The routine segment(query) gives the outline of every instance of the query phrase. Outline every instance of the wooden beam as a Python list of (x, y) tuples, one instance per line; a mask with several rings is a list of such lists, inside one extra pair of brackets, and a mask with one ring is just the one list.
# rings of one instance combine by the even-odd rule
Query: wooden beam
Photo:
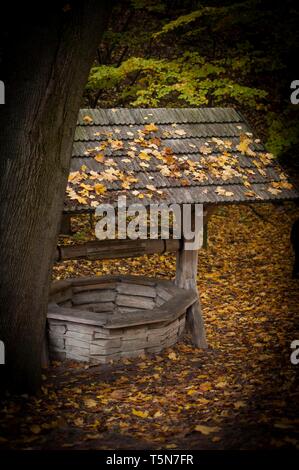
[[(198, 348), (208, 348), (205, 332), (205, 328), (201, 310), (200, 300), (197, 287), (197, 276), (198, 254), (198, 250), (186, 250), (185, 248), (186, 240), (184, 240), (182, 248), (177, 252), (176, 275), (175, 283), (179, 288), (190, 289), (196, 292), (196, 300), (187, 310), (187, 326), (191, 333), (193, 345)], [(195, 227), (195, 216), (194, 211), (192, 215), (193, 219), (193, 227)]]
[(145, 254), (149, 254), (169, 252), (175, 252), (179, 250), (180, 246), (180, 240), (175, 239), (165, 240), (154, 240), (148, 239), (146, 240), (106, 240), (98, 241), (98, 240), (71, 246), (59, 246), (56, 254), (55, 261), (61, 261), (75, 259), (85, 258), (93, 260), (98, 259), (108, 259), (141, 256)]
[(71, 216), (68, 214), (62, 214), (60, 228), (60, 234), (66, 235), (70, 235), (72, 234), (71, 225)]

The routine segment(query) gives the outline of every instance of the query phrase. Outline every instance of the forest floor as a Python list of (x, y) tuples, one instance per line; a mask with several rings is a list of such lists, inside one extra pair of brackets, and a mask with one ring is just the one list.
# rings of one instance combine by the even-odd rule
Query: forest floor
[[(207, 250), (201, 250), (199, 257), (198, 282), (206, 326), (209, 350), (193, 350), (187, 333), (176, 346), (157, 355), (122, 361), (107, 365), (90, 367), (74, 362), (54, 363), (44, 371), (42, 392), (36, 397), (7, 397), (0, 410), (0, 447), (19, 449), (52, 449), (63, 448), (86, 449), (224, 449), (299, 448), (299, 367), (290, 363), (290, 343), (299, 337), (299, 316), (298, 305), (299, 281), (291, 278), (293, 255), (289, 239), (291, 224), (299, 215), (299, 209), (290, 202), (280, 207), (258, 204), (251, 208), (242, 206), (220, 207), (213, 215), (209, 224), (209, 242)], [(167, 255), (128, 260), (102, 261), (72, 261), (56, 264), (54, 270), (54, 278), (113, 273), (117, 272), (172, 277), (175, 269), (174, 257)], [(84, 238), (84, 232), (76, 236)]]

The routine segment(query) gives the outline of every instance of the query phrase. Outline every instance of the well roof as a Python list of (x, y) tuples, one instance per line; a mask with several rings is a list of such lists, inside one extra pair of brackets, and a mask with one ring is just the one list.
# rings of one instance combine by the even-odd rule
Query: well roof
[(246, 121), (239, 112), (232, 108), (212, 108), (96, 109), (80, 109), (73, 148), (69, 181), (65, 202), (65, 212), (84, 211), (94, 210), (99, 202), (115, 202), (119, 194), (127, 195), (128, 202), (200, 203), (214, 204), (294, 199), (298, 194), (273, 156), (267, 152), (261, 142), (255, 137)]

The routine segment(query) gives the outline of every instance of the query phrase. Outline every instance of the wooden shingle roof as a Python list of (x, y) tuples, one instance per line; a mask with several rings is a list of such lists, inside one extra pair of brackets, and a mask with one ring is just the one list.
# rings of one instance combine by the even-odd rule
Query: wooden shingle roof
[(186, 108), (122, 109), (80, 109), (74, 142), (69, 181), (65, 202), (65, 212), (94, 210), (99, 202), (116, 202), (117, 196), (123, 194), (127, 196), (128, 202), (140, 202), (147, 204), (153, 202), (180, 203), (207, 203), (212, 204), (277, 200), (298, 198), (297, 193), (271, 154), (267, 153), (260, 141), (254, 137), (244, 118), (233, 108)]

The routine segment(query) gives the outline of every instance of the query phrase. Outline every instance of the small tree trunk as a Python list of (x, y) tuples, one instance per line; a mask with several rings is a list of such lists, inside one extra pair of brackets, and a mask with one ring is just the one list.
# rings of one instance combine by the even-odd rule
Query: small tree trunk
[(0, 340), (4, 341), (6, 352), (6, 365), (1, 368), (1, 386), (19, 391), (31, 392), (37, 390), (41, 376), (41, 356), (46, 320), (46, 310), (51, 269), (62, 210), (77, 116), (89, 70), (106, 21), (107, 11), (105, 3), (94, 0), (77, 0), (64, 6), (64, 2), (47, 2), (43, 8), (32, 7), (27, 1), (23, 11), (19, 7), (6, 18), (1, 32), (5, 41), (2, 77), (6, 87), (6, 104), (1, 106), (0, 127), (1, 131), (0, 210), (1, 241), (0, 246), (1, 261), (0, 266)]

